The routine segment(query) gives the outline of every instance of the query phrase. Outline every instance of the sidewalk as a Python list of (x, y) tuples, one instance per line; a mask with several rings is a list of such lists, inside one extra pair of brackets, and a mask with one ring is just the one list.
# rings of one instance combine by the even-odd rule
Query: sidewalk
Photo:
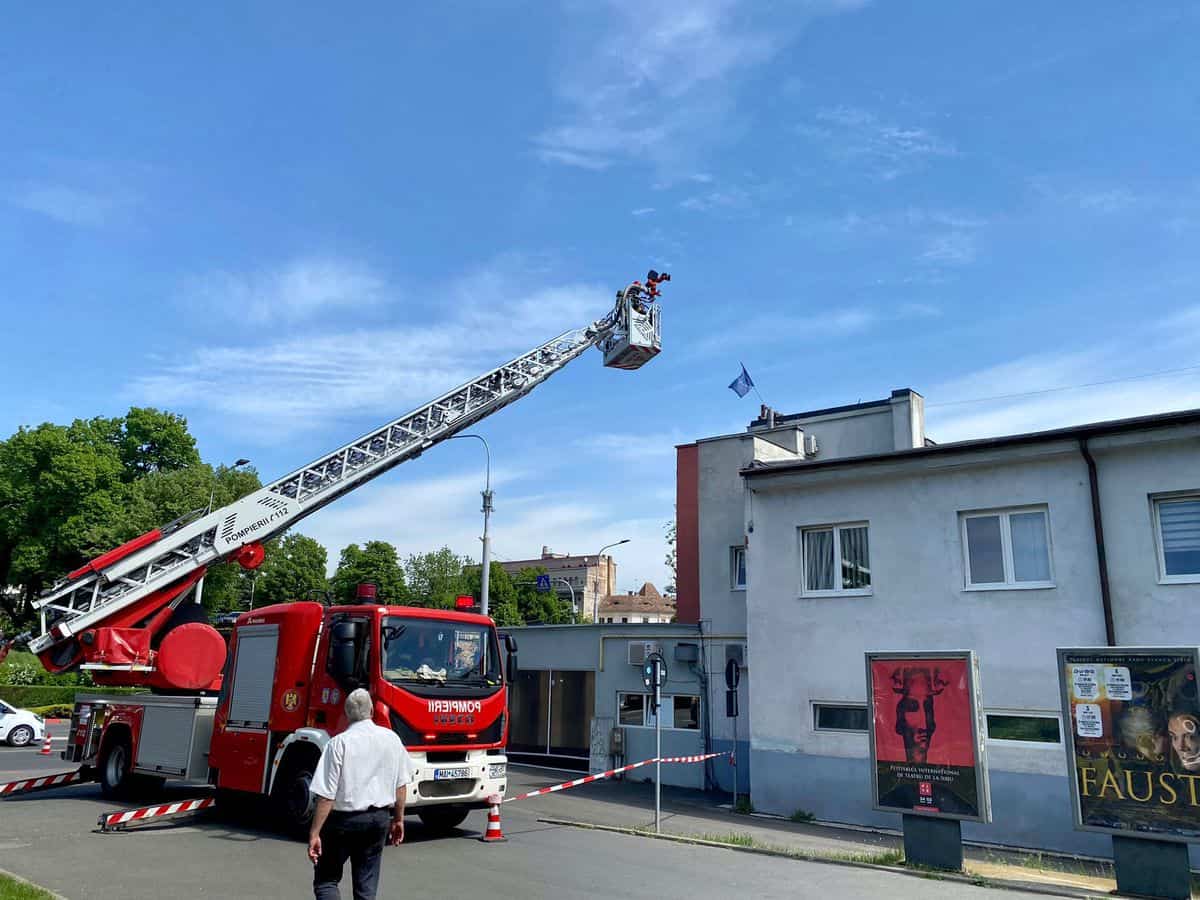
[[(708, 840), (796, 856), (892, 866), (902, 861), (902, 839), (899, 832), (890, 833), (828, 823), (798, 823), (770, 816), (733, 813), (728, 802), (698, 791), (664, 787), (662, 793), (661, 832), (674, 836)], [(1116, 890), (1110, 863), (1034, 852), (968, 845), (964, 849), (966, 874), (997, 883), (1009, 882), (1071, 896), (1104, 896)], [(543, 819), (641, 831), (654, 828), (654, 784), (608, 780), (518, 802), (516, 806)], [(572, 774), (512, 766), (508, 796), (570, 780)]]

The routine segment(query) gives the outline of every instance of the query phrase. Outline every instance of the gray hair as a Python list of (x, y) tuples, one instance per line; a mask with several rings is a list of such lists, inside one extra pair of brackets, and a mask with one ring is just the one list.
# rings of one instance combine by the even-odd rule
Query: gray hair
[(367, 690), (360, 688), (352, 691), (346, 698), (344, 708), (348, 719), (350, 723), (371, 719), (373, 712), (373, 702)]

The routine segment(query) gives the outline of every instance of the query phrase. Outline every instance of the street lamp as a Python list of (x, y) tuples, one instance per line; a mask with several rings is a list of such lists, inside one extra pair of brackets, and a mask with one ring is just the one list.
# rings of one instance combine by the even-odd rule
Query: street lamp
[(481, 580), (481, 613), (485, 616), (489, 615), (490, 544), (489, 535), (489, 520), (493, 507), (493, 494), (490, 487), (490, 448), (487, 442), (482, 436), (472, 433), (453, 435), (450, 439), (471, 438), (479, 440), (484, 446), (486, 457), (485, 489), (481, 492), (483, 501), (482, 510), (484, 517)]
[[(623, 539), (603, 546), (597, 554), (597, 563), (599, 566), (600, 558), (607, 549), (624, 544), (629, 543), (631, 539)], [(599, 595), (595, 600), (593, 614), (593, 624), (598, 624), (599, 602)], [(611, 591), (611, 584), (609, 586)]]
[[(238, 458), (229, 468), (230, 471), (234, 471), (241, 467), (249, 464), (251, 460), (244, 458)], [(206, 513), (211, 512), (215, 497), (215, 481), (212, 488), (210, 491), (210, 499)]]

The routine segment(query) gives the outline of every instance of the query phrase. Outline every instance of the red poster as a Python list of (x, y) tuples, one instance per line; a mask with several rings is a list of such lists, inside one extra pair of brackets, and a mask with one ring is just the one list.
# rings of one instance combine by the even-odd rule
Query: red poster
[(874, 744), (872, 748), (876, 783), (876, 806), (883, 809), (987, 820), (986, 785), (980, 783), (972, 665), (966, 655), (929, 656), (870, 654), (869, 667)]

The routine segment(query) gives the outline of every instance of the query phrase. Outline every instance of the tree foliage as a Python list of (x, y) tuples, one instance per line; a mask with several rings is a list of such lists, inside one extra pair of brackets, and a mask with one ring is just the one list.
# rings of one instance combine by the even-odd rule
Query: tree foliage
[[(518, 593), (511, 576), (499, 563), (491, 562), (489, 569), (489, 614), (500, 626), (518, 626), (524, 624), (519, 612)], [(471, 564), (464, 567), (462, 575), (461, 593), (474, 597), (477, 602), (482, 601), (482, 566)]]
[(289, 533), (280, 539), (266, 545), (267, 553), (255, 576), (254, 597), (255, 606), (298, 600), (314, 599), (313, 592), (318, 592), (318, 597), (323, 597), (327, 587), (326, 574), (327, 552), (324, 546), (314, 539), (298, 533)]
[(455, 597), (467, 593), (463, 569), (473, 563), (468, 557), (460, 557), (445, 546), (438, 550), (421, 554), (412, 554), (405, 560), (404, 569), (409, 592), (409, 601), (412, 605), (444, 609), (453, 608)]
[(0, 607), (14, 627), (33, 618), (29, 602), (54, 580), (93, 556), (181, 513), (154, 513), (141, 481), (187, 471), (213, 488), (217, 474), (202, 465), (184, 418), (149, 408), (133, 408), (124, 417), (79, 419), (66, 426), (49, 423), (22, 429), (0, 443), (0, 584), (9, 589), (0, 594)]
[(676, 520), (670, 520), (665, 525), (666, 541), (668, 549), (664, 560), (671, 573), (669, 582), (665, 589), (666, 594), (676, 594), (677, 588)]
[(356, 602), (358, 585), (364, 583), (376, 584), (378, 601), (391, 605), (402, 605), (408, 603), (409, 594), (396, 549), (392, 544), (384, 541), (369, 541), (361, 548), (356, 544), (351, 544), (342, 550), (338, 566), (331, 580), (331, 590), (336, 604), (351, 604)]

